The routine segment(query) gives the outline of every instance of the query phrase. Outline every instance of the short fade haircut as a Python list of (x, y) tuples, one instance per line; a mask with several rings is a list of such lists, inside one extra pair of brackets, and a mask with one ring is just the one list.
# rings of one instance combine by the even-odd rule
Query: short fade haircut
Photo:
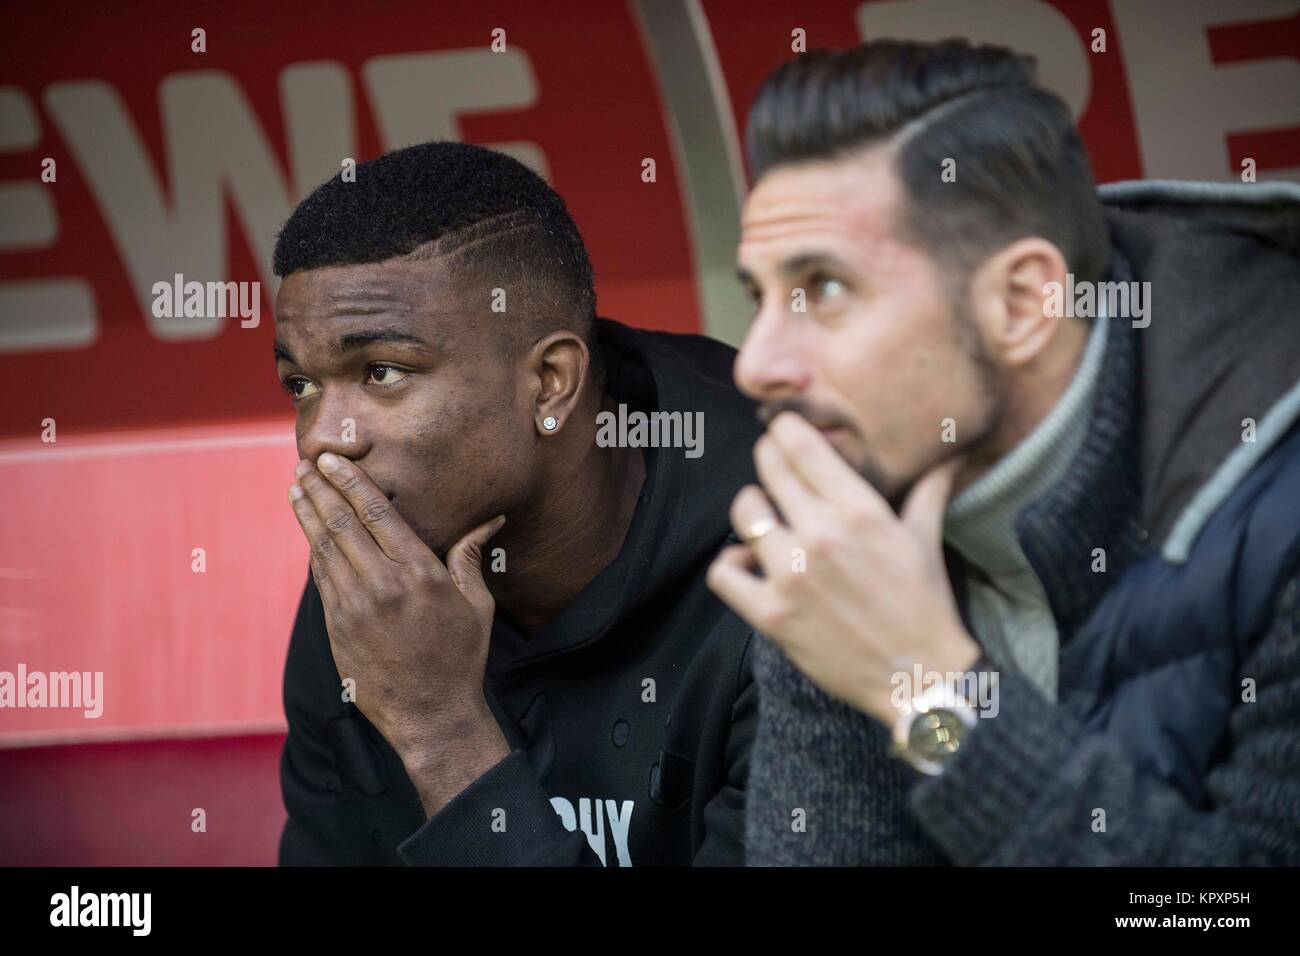
[[(810, 51), (783, 65), (764, 82), (748, 115), (747, 152), (755, 179), (778, 167), (810, 160), (838, 159), (881, 144), (898, 148), (896, 169), (905, 190), (899, 227), (903, 237), (952, 271), (949, 288), (966, 290), (972, 269), (999, 248), (1027, 236), (1040, 236), (1057, 246), (1077, 280), (1104, 281), (1111, 261), (1109, 235), (1084, 144), (1062, 99), (1035, 83), (1036, 60), (1007, 49), (952, 39), (934, 43), (880, 40), (842, 51)], [(941, 175), (949, 158), (956, 161), (955, 182), (944, 182)]]
[(273, 271), (277, 277), (328, 266), (373, 263), (405, 256), (420, 258), (464, 256), (455, 269), (459, 295), (482, 297), (482, 312), (490, 314), (493, 288), (506, 289), (506, 340), (522, 350), (559, 327), (579, 333), (589, 345), (593, 377), (598, 380), (601, 363), (594, 342), (595, 297), (593, 272), (585, 245), (560, 196), (535, 172), (508, 155), (479, 146), (439, 140), (399, 149), (358, 165), (354, 182), (332, 177), (300, 203), (279, 234), (273, 254)]

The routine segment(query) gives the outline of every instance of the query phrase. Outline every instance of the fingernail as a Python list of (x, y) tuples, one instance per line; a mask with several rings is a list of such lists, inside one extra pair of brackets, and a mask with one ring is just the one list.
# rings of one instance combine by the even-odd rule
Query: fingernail
[(311, 470), (311, 463), (305, 459), (299, 461), (295, 468), (295, 474), (296, 478), (301, 479)]
[(304, 496), (304, 490), (296, 483), (289, 488), (288, 493), (290, 500), (295, 502)]
[(317, 460), (317, 464), (320, 469), (327, 473), (332, 473), (338, 470), (341, 466), (341, 462), (337, 456), (332, 453), (327, 452), (320, 455)]

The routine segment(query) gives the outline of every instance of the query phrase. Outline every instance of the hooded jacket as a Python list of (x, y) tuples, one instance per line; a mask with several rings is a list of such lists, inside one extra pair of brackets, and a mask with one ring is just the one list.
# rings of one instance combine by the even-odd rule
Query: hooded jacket
[[(343, 701), (319, 595), (309, 574), (291, 638), (284, 680), (284, 703), (289, 726), (280, 766), (287, 820), (280, 844), (281, 865), (734, 865), (742, 863), (744, 789), (757, 706), (748, 653), (752, 632), (706, 589), (705, 569), (730, 538), (729, 504), (741, 486), (754, 480), (751, 450), (760, 430), (752, 405), (730, 384), (734, 349), (706, 338), (638, 330), (598, 319), (598, 340), (606, 367), (606, 387), (634, 427), (638, 410), (694, 416), (696, 448), (644, 447), (647, 474), (622, 549), (563, 612), (527, 638), (499, 614), (493, 624), (484, 693), (513, 751), (428, 820), (397, 754), (352, 703)], [(629, 445), (652, 440), (649, 428), (627, 435)]]
[[(1102, 187), (1114, 250), (1111, 281), (1149, 282), (1150, 314), (1139, 323), (1112, 318), (1085, 439), (1064, 477), (1017, 516), (1015, 532), (1048, 597), (1060, 635), (1060, 702), (1049, 701), (1021, 673), (1001, 671), (997, 715), (979, 720), (938, 776), (924, 778), (887, 754), (887, 729), (819, 691), (763, 636), (755, 640), (755, 672), (762, 698), (748, 798), (747, 851), (751, 863), (1074, 865), (1300, 864), (1300, 752), (1293, 729), (1300, 716), (1300, 291), (1300, 188), (1287, 184), (1228, 185), (1150, 182)], [(789, 807), (802, 806), (818, 826), (794, 837), (788, 832)], [(949, 555), (954, 587), (960, 601), (963, 566)], [(1092, 565), (1098, 548), (1107, 556), (1103, 573)]]

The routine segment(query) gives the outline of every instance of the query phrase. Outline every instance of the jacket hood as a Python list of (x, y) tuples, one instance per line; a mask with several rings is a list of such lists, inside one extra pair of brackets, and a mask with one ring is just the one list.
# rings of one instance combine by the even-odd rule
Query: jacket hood
[[(735, 349), (703, 336), (644, 331), (599, 318), (596, 337), (607, 363), (606, 391), (633, 413), (635, 400), (648, 400), (652, 411), (697, 416), (702, 442), (699, 457), (686, 458), (686, 448), (646, 447), (646, 480), (622, 550), (614, 561), (597, 575), (566, 610), (531, 637), (525, 638), (499, 616), (493, 626), (491, 669), (497, 674), (593, 644), (652, 601), (673, 600), (692, 579), (701, 577), (730, 534), (729, 508), (740, 487), (756, 480), (751, 451), (762, 430), (753, 404), (731, 384)], [(636, 395), (635, 378), (652, 387)]]
[(1111, 208), (1193, 220), (1202, 224), (1253, 237), (1276, 246), (1294, 257), (1300, 258), (1300, 184), (1287, 182), (1238, 183), (1191, 182), (1167, 180), (1141, 180), (1111, 183), (1100, 186), (1098, 192), (1104, 204)]
[(1204, 523), (1251, 468), (1289, 431), (1300, 414), (1300, 184), (1230, 184), (1151, 181), (1109, 184), (1100, 188), (1116, 253), (1115, 277), (1147, 283), (1149, 314), (1132, 328), (1140, 357), (1141, 451), (1145, 521), (1153, 533), (1164, 540), (1165, 557), (1181, 561)]

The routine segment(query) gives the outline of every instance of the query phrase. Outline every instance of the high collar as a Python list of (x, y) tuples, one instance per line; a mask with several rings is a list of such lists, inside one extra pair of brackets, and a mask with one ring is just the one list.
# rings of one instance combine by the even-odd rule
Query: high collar
[(1001, 575), (1018, 575), (1031, 571), (1015, 534), (1015, 520), (1020, 511), (1049, 491), (1069, 466), (1086, 437), (1089, 414), (1106, 344), (1109, 321), (1102, 315), (1095, 319), (1070, 382), (1048, 413), (1013, 449), (951, 502), (944, 520), (945, 538), (965, 559), (996, 580)]
[(591, 645), (605, 637), (629, 616), (688, 577), (699, 577), (730, 534), (729, 505), (740, 487), (755, 480), (751, 450), (761, 431), (753, 405), (729, 383), (733, 349), (700, 336), (649, 332), (601, 318), (596, 336), (606, 362), (606, 392), (632, 410), (703, 413), (703, 454), (687, 459), (682, 448), (645, 448), (646, 476), (624, 543), (616, 558), (593, 578), (569, 606), (528, 639), (499, 615), (494, 622), (488, 669), (491, 677)]
[[(1022, 548), (1048, 596), (1062, 644), (1083, 623), (1115, 577), (1142, 552), (1147, 535), (1142, 525), (1142, 482), (1140, 459), (1139, 347), (1130, 322), (1117, 318), (1107, 320), (1106, 340), (1087, 417), (1086, 433), (1069, 465), (1050, 490), (1020, 512), (1014, 526)], [(1118, 250), (1113, 257), (1110, 281), (1130, 281), (1133, 269)], [(1094, 570), (1099, 555), (1105, 562), (1106, 574)]]

